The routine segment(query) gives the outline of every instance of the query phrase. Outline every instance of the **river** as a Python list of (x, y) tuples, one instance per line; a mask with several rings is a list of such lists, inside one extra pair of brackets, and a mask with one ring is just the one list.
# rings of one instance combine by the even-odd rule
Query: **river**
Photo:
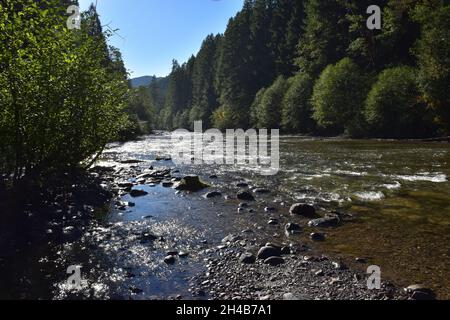
[[(280, 241), (310, 242), (307, 233), (289, 239), (276, 227), (267, 225), (268, 215), (275, 216), (283, 222), (290, 217), (285, 214), (291, 204), (298, 202), (312, 203), (320, 210), (335, 210), (351, 214), (354, 218), (351, 222), (326, 230), (326, 241), (312, 244), (317, 250), (341, 259), (354, 268), (367, 268), (354, 261), (356, 257), (363, 257), (369, 264), (381, 266), (382, 277), (404, 287), (413, 283), (423, 283), (433, 288), (440, 298), (450, 298), (450, 144), (394, 141), (327, 139), (286, 136), (280, 136), (280, 172), (273, 176), (263, 176), (256, 170), (245, 165), (177, 165), (169, 160), (156, 161), (158, 157), (167, 158), (172, 152), (169, 134), (159, 133), (138, 141), (110, 144), (97, 164), (112, 167), (125, 173), (131, 168), (140, 172), (152, 166), (156, 168), (171, 168), (174, 175), (197, 174), (215, 190), (221, 191), (225, 196), (216, 200), (205, 199), (204, 192), (186, 194), (157, 184), (143, 183), (139, 188), (149, 193), (146, 197), (132, 198), (128, 193), (122, 196), (122, 201), (131, 201), (136, 205), (120, 210), (112, 206), (102, 223), (88, 230), (81, 240), (66, 246), (59, 253), (62, 264), (81, 264), (88, 281), (85, 288), (75, 295), (80, 298), (120, 298), (147, 299), (191, 297), (189, 278), (205, 271), (202, 253), (219, 244), (224, 236), (249, 228), (258, 229), (258, 237), (263, 241), (276, 238)], [(249, 185), (270, 189), (270, 194), (259, 196), (251, 213), (237, 214), (238, 201), (232, 199), (238, 189), (235, 184), (245, 180)], [(162, 261), (167, 251), (173, 248), (189, 252), (191, 256), (170, 268)], [(63, 280), (55, 285), (54, 297), (62, 299), (74, 297)], [(142, 240), (142, 233), (147, 231), (165, 237), (150, 246)], [(280, 208), (277, 214), (263, 212), (266, 205)], [(144, 161), (133, 165), (120, 163), (128, 158)]]

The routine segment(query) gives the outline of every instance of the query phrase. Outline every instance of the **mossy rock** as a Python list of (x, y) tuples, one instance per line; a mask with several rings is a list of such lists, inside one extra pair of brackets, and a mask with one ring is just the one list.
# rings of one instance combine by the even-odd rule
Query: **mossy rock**
[(194, 175), (190, 175), (183, 178), (178, 184), (175, 188), (175, 189), (185, 191), (192, 191), (194, 192), (202, 190), (209, 187), (210, 186), (202, 181), (201, 181), (199, 177)]

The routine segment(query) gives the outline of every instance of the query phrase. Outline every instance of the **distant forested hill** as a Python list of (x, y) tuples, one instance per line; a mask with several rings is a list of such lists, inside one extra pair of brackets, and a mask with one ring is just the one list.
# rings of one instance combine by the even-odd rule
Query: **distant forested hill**
[[(221, 128), (252, 127), (280, 128), (283, 132), (325, 134), (330, 135), (346, 134), (356, 137), (385, 137), (394, 138), (425, 137), (450, 133), (450, 29), (450, 3), (440, 0), (397, 1), (393, 0), (245, 0), (242, 10), (230, 20), (224, 34), (210, 35), (205, 39), (198, 54), (182, 64), (174, 60), (166, 95), (153, 100), (164, 103), (156, 108), (155, 123), (163, 129), (190, 128), (195, 120), (202, 120), (205, 126)], [(366, 25), (367, 9), (371, 5), (378, 5), (382, 11), (382, 30), (369, 30)]]
[(142, 76), (144, 77), (139, 77), (131, 79), (130, 80), (130, 85), (132, 88), (145, 87), (149, 86), (153, 78), (154, 77), (148, 76)]

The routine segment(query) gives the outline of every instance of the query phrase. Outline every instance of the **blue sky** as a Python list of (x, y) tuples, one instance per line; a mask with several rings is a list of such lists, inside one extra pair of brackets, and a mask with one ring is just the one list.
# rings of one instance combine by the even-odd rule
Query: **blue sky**
[[(223, 33), (230, 17), (234, 16), (242, 7), (244, 0), (97, 0), (97, 10), (100, 14), (103, 25), (109, 24), (114, 29), (120, 29), (118, 32), (120, 36), (114, 36), (109, 43), (121, 49), (127, 68), (132, 73), (130, 77), (136, 77), (146, 75), (166, 76), (170, 72), (172, 59), (176, 59), (181, 63), (186, 61), (193, 54), (197, 53), (204, 38), (211, 33)], [(87, 9), (93, 0), (79, 0), (81, 10)]]

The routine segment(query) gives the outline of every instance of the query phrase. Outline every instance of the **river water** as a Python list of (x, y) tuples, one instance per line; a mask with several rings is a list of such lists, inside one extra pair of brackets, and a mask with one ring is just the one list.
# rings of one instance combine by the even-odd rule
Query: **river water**
[[(171, 161), (156, 161), (157, 156), (165, 158), (173, 153), (169, 134), (156, 134), (139, 141), (109, 145), (98, 165), (127, 169), (130, 165), (120, 164), (121, 160), (138, 159), (144, 162), (134, 165), (143, 169), (150, 167), (179, 170), (179, 175), (196, 174), (211, 185), (211, 190), (220, 190), (226, 197), (216, 200), (204, 199), (204, 192), (187, 194), (159, 185), (143, 185), (138, 188), (149, 192), (147, 196), (136, 199), (124, 194), (122, 201), (134, 201), (135, 206), (121, 211), (112, 207), (106, 218), (106, 224), (98, 226), (87, 232), (80, 243), (72, 244), (61, 256), (64, 260), (82, 264), (90, 280), (89, 289), (79, 293), (79, 297), (100, 298), (110, 297), (139, 299), (180, 297), (190, 297), (188, 278), (204, 271), (204, 253), (220, 244), (220, 240), (229, 233), (239, 233), (248, 227), (258, 230), (258, 238), (262, 241), (274, 239), (302, 242), (309, 241), (307, 234), (288, 240), (279, 229), (267, 225), (269, 214), (287, 222), (291, 221), (287, 211), (292, 203), (307, 202), (315, 205), (320, 211), (335, 210), (352, 214), (355, 220), (325, 231), (328, 240), (314, 245), (317, 250), (339, 258), (356, 268), (363, 268), (355, 262), (355, 257), (363, 257), (371, 264), (380, 266), (384, 278), (406, 286), (413, 283), (423, 283), (434, 288), (440, 298), (450, 298), (450, 144), (363, 140), (321, 139), (287, 136), (280, 137), (280, 172), (273, 176), (263, 176), (254, 168), (243, 165), (177, 165)], [(238, 201), (232, 199), (238, 190), (235, 183), (245, 180), (252, 186), (271, 189), (271, 194), (258, 196), (253, 213), (237, 214)], [(174, 266), (168, 266), (161, 261), (169, 249), (188, 251), (191, 255)], [(164, 240), (148, 245), (139, 238), (145, 231), (164, 236)], [(55, 298), (72, 297), (62, 281), (55, 291)], [(280, 209), (276, 214), (264, 213), (264, 206), (274, 206)]]

